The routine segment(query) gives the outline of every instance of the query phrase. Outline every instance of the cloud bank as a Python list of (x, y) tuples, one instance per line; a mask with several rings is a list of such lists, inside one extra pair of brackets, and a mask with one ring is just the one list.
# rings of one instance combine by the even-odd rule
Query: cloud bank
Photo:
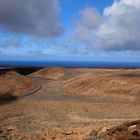
[(84, 43), (84, 44), (92, 49), (93, 48), (104, 50), (114, 51), (131, 50), (140, 50), (140, 4), (140, 0), (115, 0), (112, 6), (105, 8), (103, 16), (102, 16), (93, 8), (88, 7), (82, 11), (81, 18), (78, 22), (74, 31), (73, 36), (74, 40), (80, 42)]
[(59, 15), (60, 11), (60, 7), (58, 1), (59, 0), (0, 0), (0, 27), (6, 31), (9, 31), (17, 33), (27, 34), (32, 36), (47, 37), (53, 37), (58, 36), (63, 32), (63, 28), (60, 22), (60, 18)]
[(95, 40), (95, 33), (99, 26), (101, 22), (101, 18), (100, 14), (95, 10), (97, 9), (91, 8), (90, 7), (85, 9), (81, 11), (80, 10), (80, 14), (81, 18), (80, 21), (77, 22), (75, 30), (73, 35), (72, 35), (75, 40), (80, 42), (83, 43), (84, 43), (88, 46), (92, 46), (94, 45), (96, 41)]

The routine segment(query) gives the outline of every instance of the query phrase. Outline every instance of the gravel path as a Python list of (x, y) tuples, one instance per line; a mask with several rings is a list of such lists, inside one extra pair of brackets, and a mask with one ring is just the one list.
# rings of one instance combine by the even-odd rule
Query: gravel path
[[(123, 101), (119, 100), (110, 98), (100, 97), (81, 96), (71, 95), (68, 93), (64, 93), (61, 88), (57, 85), (56, 84), (56, 83), (60, 83), (59, 79), (58, 81), (56, 80), (57, 81), (48, 80), (43, 78), (39, 78), (38, 81), (42, 84), (42, 88), (38, 91), (31, 95), (24, 97), (23, 100), (27, 100), (42, 101), (62, 101), (69, 102), (73, 101), (71, 102), (87, 103), (130, 103), (132, 102), (121, 100)], [(49, 84), (51, 84), (51, 87), (48, 87)], [(37, 78), (36, 79), (37, 81)]]

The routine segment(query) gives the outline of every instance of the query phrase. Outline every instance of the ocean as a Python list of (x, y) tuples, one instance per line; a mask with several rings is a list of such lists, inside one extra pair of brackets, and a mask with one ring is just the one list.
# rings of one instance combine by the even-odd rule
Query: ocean
[(82, 61), (15, 61), (11, 60), (13, 61), (0, 61), (0, 66), (3, 67), (38, 67), (51, 66), (55, 66), (72, 67), (85, 67), (106, 68), (140, 68), (140, 62), (108, 62), (98, 61), (100, 62), (94, 61), (86, 61), (80, 62)]

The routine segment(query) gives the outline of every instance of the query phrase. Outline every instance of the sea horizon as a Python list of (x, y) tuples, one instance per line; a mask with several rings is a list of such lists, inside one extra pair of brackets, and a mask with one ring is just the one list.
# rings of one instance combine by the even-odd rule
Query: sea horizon
[(68, 67), (83, 67), (100, 68), (140, 68), (140, 62), (130, 62), (114, 61), (33, 61), (29, 60), (31, 61), (24, 60), (20, 61), (22, 60), (16, 61), (18, 60), (1, 60), (0, 63), (0, 67), (44, 67), (51, 66)]

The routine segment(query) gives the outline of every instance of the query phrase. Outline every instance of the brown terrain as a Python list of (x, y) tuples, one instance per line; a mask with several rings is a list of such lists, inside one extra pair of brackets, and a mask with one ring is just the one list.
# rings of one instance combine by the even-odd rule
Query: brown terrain
[(52, 80), (56, 80), (64, 75), (64, 68), (58, 67), (48, 67), (46, 68), (45, 68), (31, 74), (31, 76), (41, 78), (46, 78)]
[(35, 92), (36, 88), (35, 82), (33, 82), (33, 80), (29, 78), (19, 74), (13, 71), (11, 72), (7, 72), (7, 73), (0, 76), (0, 97), (3, 98), (10, 97), (8, 98), (13, 97), (19, 97), (23, 96), (27, 94), (30, 94), (28, 93), (26, 93), (30, 91), (31, 94), (31, 92)]
[[(105, 69), (83, 68), (70, 68), (48, 67), (28, 75), (24, 76), (15, 72), (11, 72), (0, 76), (0, 98), (1, 96), (0, 105), (0, 140), (140, 140), (140, 69)], [(3, 97), (11, 97), (13, 96), (24, 97), (19, 100), (9, 101), (2, 102)], [(38, 89), (32, 92), (31, 89)], [(22, 96), (27, 95), (29, 96)]]
[(65, 92), (67, 92), (71, 94), (82, 96), (90, 96), (109, 97), (121, 100), (127, 100), (132, 101), (132, 102), (136, 100), (140, 94), (140, 76), (138, 71), (133, 72), (135, 71), (127, 70), (124, 71), (120, 70), (105, 70), (103, 71), (101, 70), (96, 71), (98, 72), (90, 73), (81, 74), (71, 79), (66, 81), (64, 87)]

